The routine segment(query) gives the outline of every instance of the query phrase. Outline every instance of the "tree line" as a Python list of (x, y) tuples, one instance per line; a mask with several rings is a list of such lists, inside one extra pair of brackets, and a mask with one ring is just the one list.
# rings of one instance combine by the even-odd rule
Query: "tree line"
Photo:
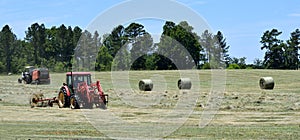
[[(163, 27), (163, 31), (159, 43), (154, 43), (150, 34), (145, 30), (143, 25), (135, 23), (130, 24), (127, 28), (121, 25), (113, 29), (113, 30), (104, 40), (99, 53), (101, 54), (97, 59), (97, 69), (104, 70), (110, 70), (111, 67), (118, 69), (149, 70), (163, 70), (180, 69), (203, 68), (207, 63), (214, 64), (210, 67), (219, 67), (228, 64), (229, 57), (228, 52), (229, 46), (226, 45), (226, 41), (223, 35), (220, 31), (215, 35), (206, 31), (200, 36), (193, 32), (193, 27), (189, 25), (186, 21), (181, 22), (177, 25), (173, 22), (167, 21)], [(209, 41), (208, 45), (201, 45), (201, 43)], [(112, 58), (115, 58), (112, 64)]]
[(47, 67), (55, 71), (63, 71), (65, 65), (71, 61), (74, 48), (76, 47), (77, 42), (81, 36), (83, 30), (76, 26), (75, 28), (67, 27), (63, 24), (59, 27), (53, 27), (49, 29), (45, 28), (44, 24), (33, 23), (26, 32), (25, 30), (26, 35), (24, 39), (17, 39), (17, 37), (12, 31), (9, 25), (5, 25), (2, 29), (0, 33), (0, 73), (6, 72), (17, 73), (23, 70), (24, 66), (29, 65), (40, 67)]
[[(97, 31), (91, 34), (88, 30), (83, 30), (77, 26), (73, 28), (69, 26), (62, 25), (58, 27), (54, 26), (50, 28), (46, 28), (44, 24), (33, 23), (25, 32), (26, 35), (24, 39), (18, 39), (9, 26), (5, 24), (0, 33), (0, 73), (7, 72), (17, 73), (23, 70), (24, 66), (29, 65), (33, 65), (39, 67), (46, 67), (53, 71), (60, 72), (69, 70), (70, 66), (76, 67), (80, 70), (94, 69), (100, 71), (105, 71), (113, 69), (152, 70), (168, 70), (181, 68), (182, 69), (201, 68), (211, 62), (210, 67), (217, 67), (228, 64), (229, 60), (228, 49), (225, 39), (220, 31), (215, 35), (205, 31), (200, 37), (193, 31), (193, 27), (189, 25), (186, 21), (181, 22), (177, 25), (173, 22), (167, 21), (163, 27), (163, 31), (159, 43), (154, 43), (151, 35), (145, 29), (143, 25), (136, 23), (132, 23), (126, 27), (120, 25), (114, 28), (110, 33), (106, 34), (101, 37)], [(207, 41), (211, 41), (205, 45), (200, 44)], [(185, 50), (189, 53), (181, 53)]]
[(199, 69), (224, 68), (234, 69), (257, 68), (286, 69), (297, 69), (299, 64), (299, 56), (298, 52), (299, 48), (300, 33), (298, 29), (291, 33), (290, 39), (285, 42), (277, 38), (282, 32), (275, 29), (265, 32), (261, 38), (262, 50), (266, 50), (264, 60), (256, 59), (253, 64), (247, 65), (245, 57), (239, 58), (229, 56), (229, 45), (227, 45), (226, 39), (220, 30), (215, 34), (211, 33), (207, 30), (200, 35), (194, 32), (193, 28), (185, 20), (177, 24), (171, 21), (166, 21), (163, 27), (163, 31), (158, 43), (154, 43), (153, 38), (145, 29), (143, 25), (138, 23), (132, 23), (125, 27), (122, 25), (117, 26), (109, 33), (100, 36), (96, 30), (92, 33), (77, 26), (73, 28), (69, 26), (62, 25), (58, 27), (54, 26), (50, 28), (46, 28), (44, 24), (33, 23), (25, 32), (26, 35), (24, 39), (17, 39), (9, 25), (5, 25), (0, 32), (0, 73), (18, 73), (23, 70), (24, 66), (31, 65), (38, 67), (48, 67), (51, 71), (60, 72), (69, 71), (72, 66), (76, 71), (93, 70), (101, 71), (118, 70), (161, 70), (184, 69)]

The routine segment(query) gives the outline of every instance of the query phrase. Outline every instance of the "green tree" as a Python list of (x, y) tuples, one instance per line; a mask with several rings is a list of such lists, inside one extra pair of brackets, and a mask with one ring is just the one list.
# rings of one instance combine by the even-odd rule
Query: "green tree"
[[(246, 61), (246, 57), (242, 57), (240, 58), (232, 57), (234, 58), (229, 58), (229, 64), (228, 68), (230, 69), (234, 68), (232, 69), (245, 69), (247, 66)], [(237, 66), (239, 67), (236, 67)]]
[(246, 62), (246, 57), (243, 57), (239, 58), (239, 62), (238, 65), (239, 65), (241, 69), (245, 69), (247, 67)]
[(56, 37), (57, 35), (57, 40), (56, 40), (58, 44), (58, 51), (56, 52), (57, 56), (57, 60), (62, 63), (66, 61), (67, 53), (67, 52), (71, 50), (66, 49), (68, 45), (68, 39), (70, 39), (68, 33), (66, 26), (63, 23), (57, 30)]
[[(65, 71), (70, 63), (73, 55), (75, 46), (73, 42), (73, 31), (71, 27), (69, 25), (68, 29), (63, 23), (60, 27), (56, 28), (55, 26), (50, 29), (46, 29), (47, 38), (46, 36), (45, 51), (45, 55), (42, 57), (44, 62), (43, 65), (44, 65), (48, 67), (54, 68), (57, 63), (61, 64), (57, 65), (55, 69), (61, 69)], [(56, 68), (59, 66), (64, 66), (61, 68)]]
[(115, 70), (122, 70), (127, 69), (129, 68), (130, 60), (130, 55), (128, 47), (128, 37), (126, 37), (125, 30), (125, 28), (121, 25), (118, 26), (112, 30), (112, 32), (106, 36), (105, 37), (103, 43), (103, 45), (107, 47), (109, 54), (114, 58), (113, 61), (112, 66), (114, 69)]
[(206, 55), (205, 63), (211, 64), (210, 65), (211, 68), (227, 67), (229, 64), (229, 58), (228, 50), (230, 46), (227, 46), (226, 41), (221, 31), (218, 31), (216, 35), (214, 35), (207, 30), (205, 30), (202, 34), (200, 40), (200, 42), (203, 47), (205, 51)]
[(113, 70), (128, 70), (130, 67), (130, 53), (127, 49), (126, 47), (121, 47), (123, 48), (120, 48), (113, 60), (112, 66), (113, 68)]
[(145, 61), (143, 57), (139, 58), (138, 57), (145, 53), (152, 44), (152, 39), (150, 35), (145, 30), (143, 25), (136, 23), (131, 23), (130, 25), (125, 28), (121, 25), (113, 29), (113, 30), (110, 34), (105, 37), (103, 44), (108, 50), (109, 54), (114, 58), (114, 61), (112, 66), (117, 69), (128, 69), (131, 61), (131, 58), (138, 58), (131, 68), (136, 69), (142, 68), (141, 67), (141, 65), (144, 65)]
[(162, 34), (164, 35), (171, 36), (172, 32), (173, 34), (173, 29), (175, 28), (176, 24), (174, 22), (170, 21), (166, 21), (165, 25), (163, 27), (163, 33)]
[(42, 62), (44, 66), (50, 69), (54, 69), (54, 67), (56, 64), (56, 62), (59, 62), (59, 55), (60, 51), (59, 47), (60, 45), (58, 40), (59, 40), (57, 35), (58, 29), (54, 26), (49, 29), (46, 29), (46, 34), (47, 34), (46, 38), (45, 49), (45, 55), (43, 60), (42, 61), (44, 62)]
[(145, 31), (143, 25), (135, 23), (131, 23), (125, 30), (125, 33), (128, 40), (128, 44), (127, 45), (130, 50), (130, 57), (131, 55), (130, 61), (134, 61), (132, 64), (131, 69), (138, 70), (146, 69), (146, 67), (145, 65), (148, 54), (152, 53), (154, 49), (153, 44), (153, 40), (150, 34)]
[(271, 31), (266, 31), (261, 38), (260, 44), (261, 42), (262, 44), (261, 50), (263, 50), (265, 49), (266, 51), (263, 63), (264, 63), (265, 68), (277, 69), (281, 69), (284, 68), (284, 52), (283, 47), (284, 49), (285, 45), (282, 40), (278, 39), (278, 36), (282, 34), (282, 32), (281, 32), (276, 29), (272, 29)]
[[(73, 37), (72, 41), (73, 39), (73, 43), (75, 46), (74, 51), (75, 51), (78, 46), (80, 46), (80, 38), (82, 35), (82, 29), (77, 26), (75, 28), (74, 26), (73, 33)], [(75, 55), (75, 52), (74, 52), (73, 57), (73, 59), (71, 61), (72, 66), (74, 67), (78, 66), (77, 67), (79, 66), (78, 63), (77, 59)]]
[(112, 32), (105, 38), (104, 37), (104, 41), (103, 44), (107, 47), (109, 52), (112, 57), (116, 57), (115, 56), (121, 47), (127, 42), (126, 38), (124, 34), (124, 30), (125, 30), (123, 26), (121, 25), (117, 26), (119, 27), (114, 28)]
[[(200, 39), (200, 37), (196, 34), (198, 33), (193, 32), (193, 27), (189, 25), (187, 21), (181, 21), (177, 26), (178, 30), (177, 28), (176, 34), (179, 36), (178, 39), (175, 39), (178, 41), (185, 47), (192, 57), (191, 59), (193, 59), (193, 63), (198, 67), (200, 66), (200, 61), (203, 61), (205, 58), (204, 54), (204, 50), (199, 41)], [(181, 30), (181, 34), (180, 32)]]
[(92, 70), (93, 68), (93, 71), (96, 67), (96, 61), (99, 49), (100, 49), (101, 43), (101, 37), (100, 37), (98, 32), (96, 31), (95, 31), (92, 37), (91, 43), (89, 47), (90, 51), (88, 52), (89, 60), (91, 62), (89, 62), (91, 66), (90, 66)]
[(285, 51), (285, 58), (286, 58), (285, 62), (286, 68), (291, 69), (298, 69), (299, 65), (299, 55), (298, 51), (300, 47), (300, 30), (298, 29), (295, 30), (295, 31), (291, 33), (291, 37), (290, 38), (287, 42), (287, 44), (284, 49)]
[(149, 54), (145, 56), (145, 61), (146, 59), (145, 64), (145, 69), (148, 70), (157, 70), (158, 68), (158, 64), (157, 66), (159, 58), (157, 54), (155, 53), (151, 54)]
[(149, 67), (154, 68), (156, 70), (173, 70), (178, 69), (171, 59), (167, 57), (164, 55), (159, 54), (155, 53), (151, 55), (153, 56), (149, 58), (152, 58), (149, 60), (147, 58), (146, 62), (147, 64), (151, 63), (149, 61), (154, 60), (152, 64), (156, 64), (155, 65), (151, 65), (153, 66), (150, 65)]
[(255, 69), (262, 69), (263, 67), (263, 61), (257, 58), (255, 60), (254, 58), (253, 67)]
[(213, 50), (215, 42), (214, 44), (214, 38), (212, 33), (211, 33), (207, 30), (205, 30), (202, 34), (200, 39), (200, 43), (202, 47), (203, 46), (206, 56), (205, 62), (211, 63), (210, 62), (213, 58), (214, 50)]
[(90, 65), (91, 67), (90, 60), (90, 56), (88, 55), (92, 54), (88, 51), (92, 51), (91, 47), (93, 40), (92, 34), (88, 31), (87, 30), (83, 31), (82, 35), (79, 40), (75, 49), (75, 53), (74, 56), (76, 60), (77, 64), (78, 71), (86, 70), (90, 70)]
[(44, 24), (39, 25), (38, 23), (35, 23), (31, 25), (32, 26), (28, 28), (28, 31), (26, 31), (26, 39), (31, 45), (34, 49), (34, 53), (33, 51), (34, 57), (34, 61), (35, 65), (40, 65), (40, 58), (45, 55), (44, 49), (45, 50), (44, 46), (46, 41), (46, 30)]
[(136, 70), (141, 69), (146, 69), (146, 59), (148, 58), (148, 54), (150, 54), (154, 51), (153, 40), (150, 34), (148, 33), (147, 33), (142, 36), (137, 37), (136, 41), (132, 44), (132, 47), (130, 51), (131, 55), (131, 60), (134, 61), (134, 62), (131, 67), (131, 68)]
[(11, 62), (11, 72), (14, 73), (21, 73), (24, 68), (25, 65), (29, 65), (30, 62), (28, 60), (28, 54), (26, 53), (27, 49), (26, 48), (28, 47), (28, 43), (27, 43), (23, 40), (24, 41), (18, 40), (15, 43), (16, 47), (13, 53), (13, 56)]
[(41, 57), (43, 65), (51, 69), (55, 69), (61, 71), (61, 70), (66, 71), (71, 65), (71, 63), (77, 62), (73, 60), (74, 56), (74, 50), (77, 45), (77, 44), (82, 33), (82, 31), (77, 25), (73, 30), (71, 26), (66, 27), (63, 23), (62, 25), (58, 27), (58, 28), (54, 26), (49, 29), (46, 29), (46, 35), (45, 52), (45, 56)]
[(73, 43), (76, 47), (77, 45), (77, 44), (82, 34), (82, 29), (80, 27), (76, 26), (75, 26), (73, 30)]
[(107, 71), (111, 70), (111, 69), (113, 58), (109, 53), (108, 48), (105, 46), (101, 46), (98, 53), (96, 63), (96, 70), (101, 71)]
[[(164, 55), (164, 57), (166, 57), (171, 60), (171, 62), (176, 62), (178, 67), (183, 68), (187, 68), (189, 69), (191, 67), (184, 67), (187, 66), (191, 66), (196, 65), (196, 67), (198, 67), (203, 57), (204, 56), (200, 53), (204, 51), (203, 50), (203, 49), (198, 40), (199, 40), (199, 36), (197, 36), (197, 34), (192, 32), (193, 28), (193, 27), (189, 26), (187, 22), (185, 21), (181, 22), (177, 25), (171, 21), (167, 21), (163, 27), (163, 31), (162, 35), (158, 44), (156, 44), (157, 48), (158, 54), (162, 54), (158, 56), (160, 56)], [(189, 55), (185, 53), (182, 49), (184, 47), (188, 54), (189, 53), (192, 58), (188, 58)], [(168, 67), (170, 67), (174, 64), (170, 63)], [(159, 60), (163, 60), (166, 58), (162, 58)]]
[(146, 34), (146, 32), (143, 25), (136, 23), (132, 23), (127, 27), (126, 27), (124, 31), (124, 36), (127, 38), (125, 39), (131, 43), (134, 43), (135, 42), (137, 37), (144, 36), (142, 35)]
[(218, 31), (216, 35), (215, 34), (216, 46), (217, 50), (216, 54), (217, 56), (216, 58), (217, 62), (221, 63), (225, 63), (226, 67), (229, 65), (229, 60), (230, 58), (228, 53), (229, 51), (229, 47), (231, 46), (227, 46), (226, 41), (226, 37), (225, 39), (221, 31)]
[[(183, 51), (179, 49), (184, 47), (177, 41), (176, 40), (171, 38), (168, 36), (162, 35), (158, 44), (154, 44), (156, 45), (158, 55), (156, 56), (158, 57), (157, 64), (159, 70), (164, 70), (179, 69), (176, 67), (184, 67), (186, 63), (184, 62), (186, 61), (182, 61), (186, 54), (181, 55), (181, 51)], [(180, 65), (182, 66), (179, 66)]]
[(74, 33), (72, 27), (70, 26), (69, 25), (66, 33), (66, 46), (64, 46), (62, 52), (62, 56), (64, 56), (63, 59), (64, 64), (68, 66), (71, 64), (71, 59), (72, 59), (74, 54), (74, 50), (76, 46), (76, 45), (73, 40)]
[(17, 39), (15, 34), (13, 33), (11, 28), (7, 25), (5, 25), (2, 29), (0, 35), (0, 46), (1, 56), (3, 56), (3, 58), (0, 58), (0, 59), (4, 59), (4, 63), (2, 65), (4, 64), (7, 67), (5, 68), (7, 73), (12, 72), (12, 60), (14, 55), (15, 49), (16, 49), (18, 44), (17, 43)]

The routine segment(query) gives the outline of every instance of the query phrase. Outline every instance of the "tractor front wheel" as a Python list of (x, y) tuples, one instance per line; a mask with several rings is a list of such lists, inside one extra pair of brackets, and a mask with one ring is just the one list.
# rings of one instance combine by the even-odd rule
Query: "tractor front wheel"
[(103, 103), (99, 103), (98, 107), (101, 109), (102, 109), (106, 110), (107, 108), (105, 104)]
[(32, 81), (31, 76), (30, 75), (26, 75), (25, 78), (25, 82), (26, 84), (30, 84)]
[(73, 95), (70, 100), (70, 105), (71, 109), (80, 109), (80, 107), (76, 100), (76, 99)]
[(93, 103), (85, 103), (83, 106), (83, 108), (90, 109), (94, 108), (93, 107)]

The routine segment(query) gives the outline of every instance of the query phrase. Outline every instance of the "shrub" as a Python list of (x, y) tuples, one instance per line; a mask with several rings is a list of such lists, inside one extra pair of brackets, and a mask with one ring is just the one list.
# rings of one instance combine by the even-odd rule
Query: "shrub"
[(240, 69), (240, 66), (239, 65), (234, 63), (235, 64), (230, 64), (228, 67), (228, 69)]
[(5, 71), (5, 64), (4, 66), (2, 62), (0, 62), (0, 73), (4, 73)]
[(202, 67), (202, 69), (211, 69), (210, 63), (204, 63)]
[(54, 66), (54, 70), (52, 71), (57, 72), (64, 72), (64, 67), (65, 67), (63, 63), (61, 62), (60, 62), (56, 63), (56, 65)]

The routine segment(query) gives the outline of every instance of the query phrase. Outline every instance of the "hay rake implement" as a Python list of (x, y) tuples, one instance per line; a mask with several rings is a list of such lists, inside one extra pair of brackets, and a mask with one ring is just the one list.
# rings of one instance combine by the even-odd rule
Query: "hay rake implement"
[(32, 94), (31, 98), (30, 96), (30, 100), (29, 102), (32, 108), (35, 107), (44, 107), (48, 106), (53, 107), (54, 102), (55, 103), (58, 104), (59, 107), (62, 107), (63, 106), (60, 100), (57, 99), (57, 97), (49, 98), (45, 98), (43, 94)]

